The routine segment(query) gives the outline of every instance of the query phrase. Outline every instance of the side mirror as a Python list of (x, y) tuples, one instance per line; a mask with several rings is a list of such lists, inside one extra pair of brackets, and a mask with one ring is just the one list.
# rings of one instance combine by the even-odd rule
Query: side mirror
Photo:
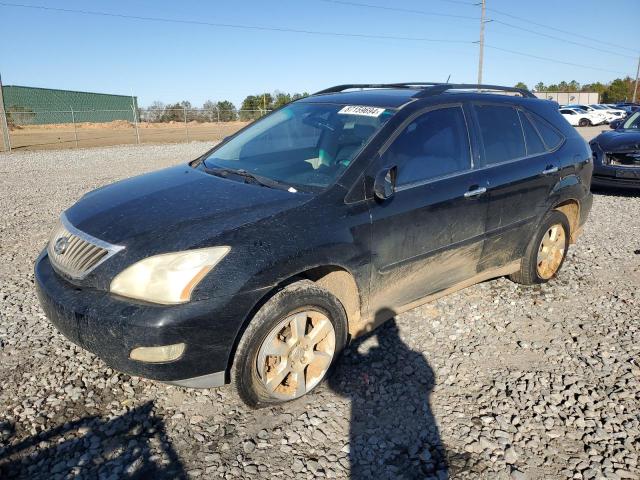
[(375, 197), (381, 200), (386, 200), (394, 195), (396, 188), (397, 167), (393, 166), (394, 167), (384, 167), (376, 176), (373, 188)]
[(614, 120), (609, 123), (609, 127), (612, 129), (618, 129), (622, 124), (624, 120), (625, 119), (617, 119), (615, 120)]

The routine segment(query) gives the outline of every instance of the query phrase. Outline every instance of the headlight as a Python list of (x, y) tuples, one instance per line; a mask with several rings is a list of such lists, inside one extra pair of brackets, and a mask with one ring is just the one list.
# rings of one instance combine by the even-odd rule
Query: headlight
[(123, 296), (155, 303), (166, 304), (176, 304), (188, 302), (191, 298), (192, 291), (210, 270), (226, 256), (231, 247), (225, 246), (190, 250), (181, 252), (162, 254), (144, 259), (130, 266), (117, 275), (111, 282), (110, 291)]

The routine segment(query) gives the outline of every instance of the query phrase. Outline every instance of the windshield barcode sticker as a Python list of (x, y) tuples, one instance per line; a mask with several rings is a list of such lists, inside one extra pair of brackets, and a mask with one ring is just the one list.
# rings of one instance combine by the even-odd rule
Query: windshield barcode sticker
[(384, 108), (365, 106), (349, 105), (342, 108), (337, 114), (353, 115), (357, 115), (373, 117), (379, 117), (385, 110)]

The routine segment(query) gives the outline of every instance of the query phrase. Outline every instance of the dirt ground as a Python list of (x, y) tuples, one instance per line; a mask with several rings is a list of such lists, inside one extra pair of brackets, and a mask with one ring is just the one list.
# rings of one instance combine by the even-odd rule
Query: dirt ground
[(11, 129), (10, 133), (12, 150), (30, 150), (80, 148), (132, 144), (141, 143), (177, 143), (195, 141), (218, 141), (244, 127), (249, 122), (198, 122), (140, 123), (136, 131), (135, 125), (131, 122), (119, 120), (105, 123), (83, 123), (67, 124), (29, 125)]

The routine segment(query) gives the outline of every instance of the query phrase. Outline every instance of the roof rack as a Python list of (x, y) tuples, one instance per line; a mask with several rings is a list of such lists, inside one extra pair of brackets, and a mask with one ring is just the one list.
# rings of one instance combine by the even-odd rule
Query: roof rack
[(509, 87), (496, 85), (478, 84), (459, 84), (439, 83), (423, 90), (418, 96), (420, 97), (424, 97), (441, 94), (449, 90), (466, 90), (489, 91), (501, 91), (517, 93), (526, 98), (538, 98), (528, 90), (515, 87)]
[(347, 84), (331, 87), (315, 93), (314, 95), (320, 94), (335, 93), (350, 89), (381, 88), (418, 88), (422, 91), (416, 96), (421, 97), (426, 97), (441, 94), (449, 90), (467, 90), (490, 91), (503, 91), (517, 93), (526, 98), (538, 98), (528, 90), (519, 88), (494, 85), (478, 84), (458, 84), (431, 82), (403, 82), (401, 83), (379, 84)]
[[(378, 88), (396, 88), (400, 87), (400, 84), (344, 84), (331, 87), (317, 92), (312, 95), (335, 93), (341, 92), (345, 90), (352, 89)], [(410, 88), (408, 87), (402, 87), (405, 88)]]

